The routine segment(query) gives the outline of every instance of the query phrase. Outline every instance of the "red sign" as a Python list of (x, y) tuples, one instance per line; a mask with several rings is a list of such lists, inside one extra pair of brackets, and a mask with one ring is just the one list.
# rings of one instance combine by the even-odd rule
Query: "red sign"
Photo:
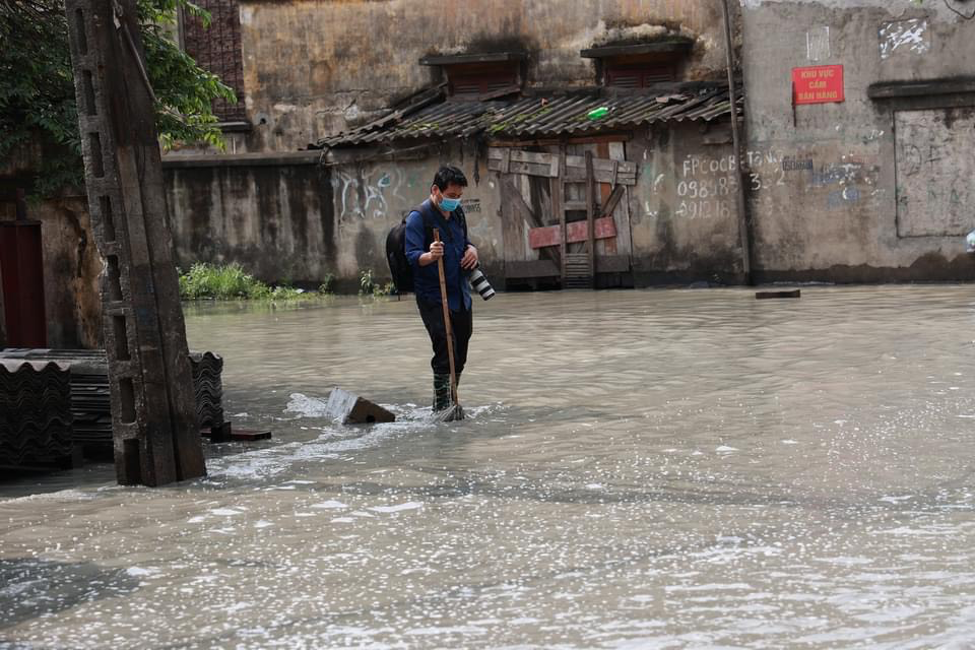
[(793, 105), (839, 102), (844, 102), (844, 82), (842, 65), (832, 65), (797, 68), (793, 68)]

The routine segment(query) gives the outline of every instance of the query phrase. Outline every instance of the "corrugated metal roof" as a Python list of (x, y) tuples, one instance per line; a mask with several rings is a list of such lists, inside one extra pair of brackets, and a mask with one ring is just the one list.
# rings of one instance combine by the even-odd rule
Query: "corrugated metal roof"
[[(566, 96), (549, 98), (541, 97), (525, 98), (510, 102), (462, 102), (446, 101), (397, 116), (391, 114), (363, 127), (322, 139), (317, 144), (321, 147), (329, 147), (387, 143), (402, 140), (467, 138), (482, 134), (492, 138), (533, 137), (591, 133), (632, 128), (659, 122), (693, 120), (710, 121), (729, 112), (729, 95), (727, 87), (711, 87), (692, 91), (625, 95), (611, 98)], [(598, 119), (588, 119), (588, 114), (598, 108), (607, 108), (606, 113)], [(737, 101), (742, 107), (742, 94)]]

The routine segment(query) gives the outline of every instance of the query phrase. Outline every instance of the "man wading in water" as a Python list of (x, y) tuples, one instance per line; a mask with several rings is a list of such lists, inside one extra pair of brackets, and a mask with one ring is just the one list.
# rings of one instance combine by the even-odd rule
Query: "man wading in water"
[[(460, 206), (460, 200), (468, 183), (462, 171), (454, 166), (442, 166), (434, 177), (430, 197), (407, 216), (405, 236), (405, 254), (412, 267), (415, 293), (419, 312), (430, 337), (434, 354), (431, 361), (434, 377), (434, 411), (441, 411), (452, 407), (450, 369), (437, 261), (443, 258), (446, 288), (454, 346), (454, 360), (457, 382), (465, 366), (469, 342), (472, 332), (472, 305), (467, 275), (478, 263), (478, 252), (469, 240), (463, 211)], [(442, 241), (434, 242), (433, 228), (438, 229)]]

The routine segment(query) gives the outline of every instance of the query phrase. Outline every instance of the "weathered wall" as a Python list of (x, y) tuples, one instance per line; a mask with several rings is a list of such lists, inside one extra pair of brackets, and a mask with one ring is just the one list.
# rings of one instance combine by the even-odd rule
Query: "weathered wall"
[[(943, 2), (927, 1), (917, 6), (883, 0), (761, 1), (745, 1), (743, 60), (747, 98), (750, 207), (754, 220), (756, 277), (761, 280), (898, 281), (974, 278), (974, 265), (964, 254), (963, 236), (974, 227), (974, 131), (973, 94), (911, 97), (893, 100), (870, 99), (869, 86), (876, 83), (974, 77), (974, 25), (949, 11)], [(791, 107), (791, 72), (794, 67), (844, 65), (845, 102)], [(973, 12), (974, 1), (950, 3), (968, 14)]]
[(705, 126), (692, 124), (676, 124), (673, 129), (655, 129), (628, 142), (626, 146), (627, 158), (638, 165), (637, 184), (629, 191), (631, 220), (632, 260), (636, 285), (704, 281), (730, 283), (741, 282), (743, 278), (735, 197), (734, 160), (728, 138), (728, 125)]
[(246, 109), (255, 128), (249, 134), (229, 134), (229, 150), (235, 153), (296, 150), (322, 137), (378, 117), (391, 102), (417, 92), (439, 78), (440, 70), (419, 65), (418, 60), (425, 55), (524, 49), (532, 55), (527, 64), (528, 86), (556, 87), (594, 85), (595, 62), (579, 57), (580, 50), (610, 42), (624, 42), (661, 35), (666, 29), (697, 39), (686, 76), (691, 79), (721, 76), (725, 67), (719, 5), (712, 0), (510, 0), (445, 2), (441, 0), (399, 0), (328, 2), (243, 0), (240, 9)]
[(464, 199), (471, 238), (486, 260), (486, 274), (502, 271), (492, 266), (499, 235), (497, 194), (482, 161), (480, 183), (476, 184), (474, 152), (451, 148), (444, 151), (440, 160), (436, 154), (419, 161), (353, 163), (324, 168), (314, 164), (236, 165), (202, 166), (169, 161), (165, 166), (168, 198), (173, 216), (172, 227), (178, 264), (185, 269), (195, 262), (238, 263), (261, 280), (316, 287), (329, 272), (337, 278), (340, 291), (356, 291), (361, 270), (372, 270), (374, 277), (386, 281), (390, 276), (385, 255), (386, 234), (406, 213), (426, 197), (440, 162), (460, 164), (471, 182)]
[[(103, 267), (92, 237), (86, 196), (69, 196), (28, 206), (27, 218), (41, 222), (45, 304), (48, 345), (53, 348), (96, 348), (102, 339), (101, 322), (101, 305), (98, 290), (98, 278)], [(0, 201), (0, 220), (14, 220), (16, 213), (16, 204), (11, 201)]]
[(311, 284), (320, 283), (328, 272), (335, 272), (332, 263), (336, 255), (335, 225), (332, 206), (332, 185), (327, 175), (314, 164), (177, 166), (170, 162), (164, 165), (167, 196), (172, 217), (171, 223), (177, 264), (187, 270), (194, 262), (239, 263), (249, 272), (266, 281), (296, 281)]

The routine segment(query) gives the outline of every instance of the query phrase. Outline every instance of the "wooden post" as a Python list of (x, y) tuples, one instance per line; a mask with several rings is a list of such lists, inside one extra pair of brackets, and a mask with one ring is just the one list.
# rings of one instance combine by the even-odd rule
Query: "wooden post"
[(558, 158), (558, 175), (553, 184), (553, 205), (559, 220), (560, 234), (560, 269), (561, 287), (565, 287), (566, 281), (567, 232), (566, 216), (564, 202), (565, 198), (566, 152), (566, 145), (561, 143)]
[(114, 446), (118, 482), (157, 486), (206, 474), (196, 413), (191, 371), (169, 227), (155, 119), (155, 98), (147, 77), (134, 0), (67, 0), (66, 6), (87, 189), (95, 239), (106, 268), (101, 279), (104, 328), (112, 402)]
[(587, 233), (589, 264), (592, 286), (596, 289), (596, 252), (594, 232), (594, 180), (593, 157), (592, 152), (588, 151), (585, 153), (586, 175), (586, 186), (585, 190), (587, 213)]
[[(752, 285), (752, 232), (745, 197), (745, 180), (742, 165), (742, 154), (737, 105), (737, 96), (734, 75), (734, 57), (728, 0), (721, 0), (724, 27), (725, 49), (730, 108), (731, 126), (734, 154), (734, 165), (736, 182), (736, 203), (739, 222), (742, 263), (746, 284)], [(791, 102), (793, 107), (793, 98)]]

